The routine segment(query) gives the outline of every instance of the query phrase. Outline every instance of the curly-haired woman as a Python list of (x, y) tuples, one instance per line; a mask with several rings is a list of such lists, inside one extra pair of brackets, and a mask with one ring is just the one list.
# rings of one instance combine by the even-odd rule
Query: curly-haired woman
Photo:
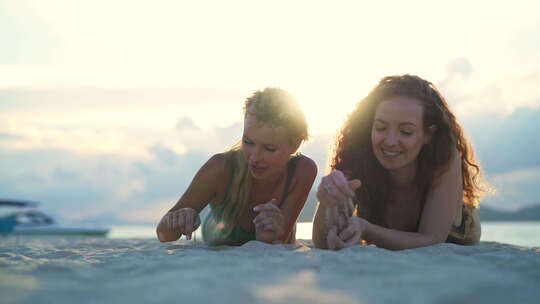
[[(481, 230), (477, 210), (481, 191), (480, 182), (480, 169), (476, 161), (471, 147), (454, 115), (441, 94), (433, 84), (416, 76), (402, 75), (386, 77), (360, 102), (349, 116), (338, 135), (330, 167), (332, 171), (322, 179), (317, 192), (319, 204), (314, 221), (313, 238), (315, 246), (320, 248), (339, 249), (365, 242), (387, 249), (406, 249), (446, 242), (471, 245), (479, 242)], [(335, 222), (328, 220), (329, 210), (343, 205), (352, 200), (354, 204), (354, 215), (341, 213)]]

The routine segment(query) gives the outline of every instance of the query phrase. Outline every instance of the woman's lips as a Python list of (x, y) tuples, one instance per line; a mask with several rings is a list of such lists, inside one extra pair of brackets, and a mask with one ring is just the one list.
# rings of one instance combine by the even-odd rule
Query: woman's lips
[(402, 152), (398, 151), (390, 151), (383, 149), (381, 149), (382, 154), (386, 157), (387, 157), (391, 158), (396, 157), (402, 154)]
[(259, 174), (265, 171), (265, 167), (260, 166), (256, 165), (250, 165), (250, 167), (251, 171), (255, 173), (259, 173)]

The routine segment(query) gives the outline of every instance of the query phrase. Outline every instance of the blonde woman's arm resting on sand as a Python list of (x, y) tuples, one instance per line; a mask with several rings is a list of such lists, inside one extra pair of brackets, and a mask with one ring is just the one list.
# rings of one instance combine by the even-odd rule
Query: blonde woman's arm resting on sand
[(218, 186), (224, 179), (224, 156), (217, 154), (212, 157), (201, 167), (180, 199), (163, 217), (160, 221), (156, 230), (158, 238), (161, 242), (177, 241), (184, 234), (189, 240), (193, 232), (199, 227), (200, 223), (199, 213), (216, 195)]

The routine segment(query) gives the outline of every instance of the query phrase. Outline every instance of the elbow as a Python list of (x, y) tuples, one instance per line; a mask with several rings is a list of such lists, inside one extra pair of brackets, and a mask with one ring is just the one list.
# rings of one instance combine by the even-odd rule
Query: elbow
[(425, 246), (429, 246), (441, 244), (446, 242), (447, 236), (448, 235), (440, 234), (436, 234), (438, 235), (432, 234), (424, 234), (425, 242)]
[(433, 245), (441, 244), (446, 242), (447, 237), (437, 237), (435, 238), (434, 238), (432, 246)]

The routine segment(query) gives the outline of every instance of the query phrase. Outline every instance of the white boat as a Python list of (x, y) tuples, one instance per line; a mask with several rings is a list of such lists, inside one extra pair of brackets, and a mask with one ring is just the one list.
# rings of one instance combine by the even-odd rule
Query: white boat
[(53, 218), (36, 209), (37, 203), (25, 201), (7, 200), (0, 200), (0, 209), (8, 208), (9, 209), (15, 209), (7, 213), (1, 212), (5, 215), (0, 215), (0, 234), (11, 235), (27, 235), (38, 236), (53, 235), (66, 236), (70, 235), (75, 236), (105, 236), (110, 230), (106, 228), (65, 226), (57, 224)]

